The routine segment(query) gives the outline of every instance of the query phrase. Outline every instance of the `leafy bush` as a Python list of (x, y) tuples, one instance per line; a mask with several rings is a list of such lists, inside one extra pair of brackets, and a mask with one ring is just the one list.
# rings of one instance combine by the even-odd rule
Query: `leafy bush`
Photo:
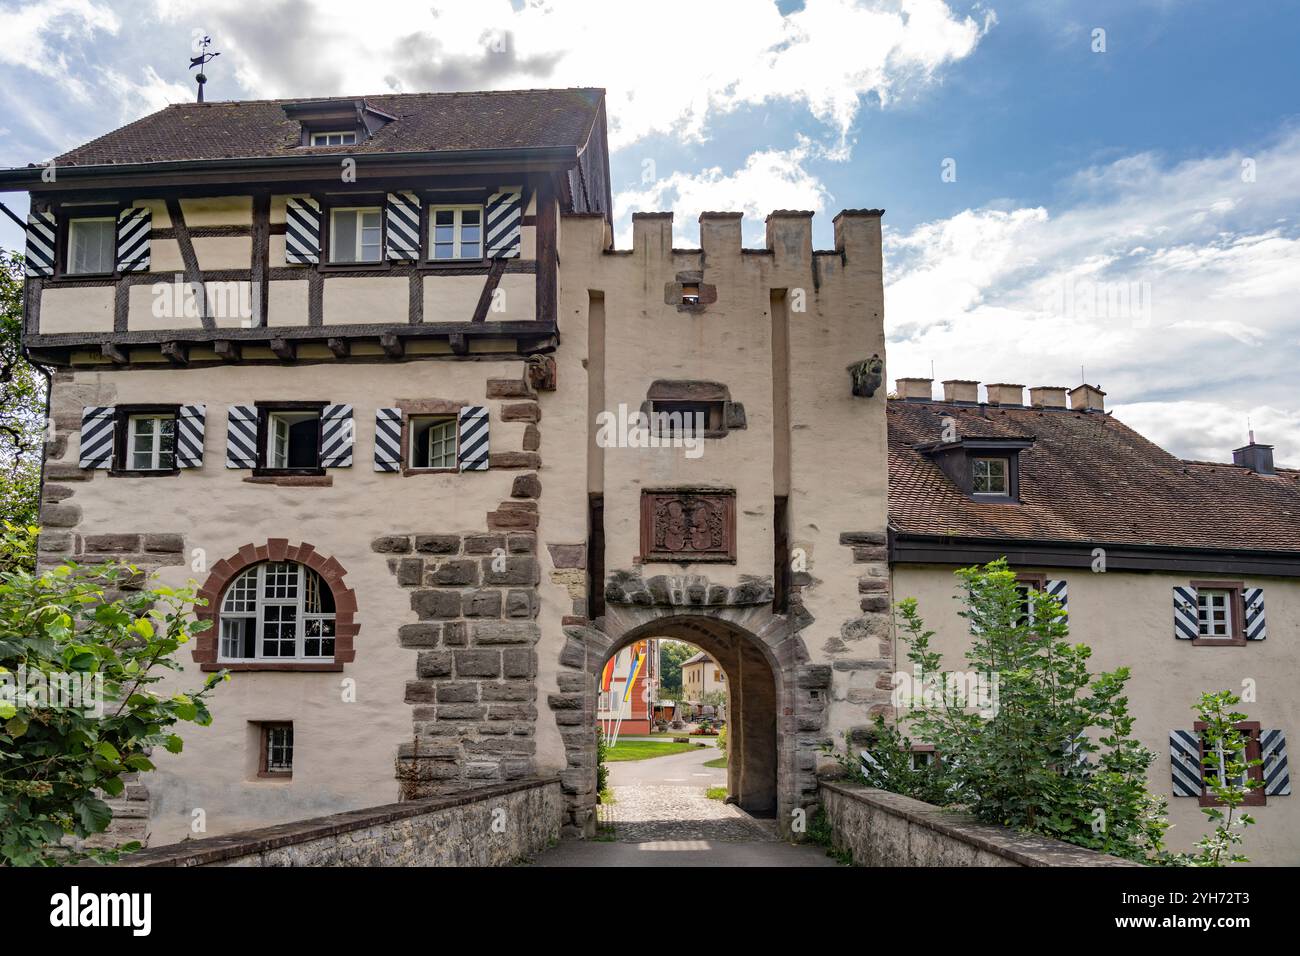
[[(207, 623), (194, 623), (188, 612), (195, 599), (191, 590), (157, 586), (136, 588), (141, 573), (133, 567), (110, 564), (88, 567), (67, 564), (38, 573), (20, 567), (0, 573), (0, 777), (0, 862), (10, 865), (52, 865), (86, 857), (111, 862), (116, 851), (76, 847), (79, 840), (105, 831), (112, 817), (104, 798), (122, 794), (125, 775), (154, 769), (148, 756), (155, 745), (178, 753), (184, 744), (171, 729), (182, 720), (206, 726), (212, 720), (205, 701), (225, 672), (210, 676), (199, 691), (160, 696), (151, 688), (166, 676), (160, 671), (181, 669), (171, 656)], [(5, 526), (4, 550), (18, 554), (31, 549), (36, 530)], [(115, 600), (110, 593), (125, 588)]]
[(719, 730), (716, 743), (717, 749), (725, 753), (727, 749), (727, 729), (724, 727)]
[(596, 775), (596, 791), (602, 802), (608, 791), (608, 769), (606, 762), (608, 751), (608, 746), (602, 729), (597, 728), (597, 743), (596, 754), (597, 758)]
[(1262, 786), (1261, 780), (1250, 778), (1249, 771), (1260, 764), (1261, 760), (1246, 760), (1246, 734), (1236, 728), (1236, 724), (1246, 720), (1248, 715), (1234, 711), (1241, 698), (1229, 692), (1204, 693), (1195, 708), (1205, 727), (1201, 732), (1204, 744), (1203, 775), (1219, 806), (1201, 807), (1202, 811), (1214, 825), (1213, 829), (1197, 843), (1195, 852), (1176, 855), (1171, 862), (1181, 865), (1197, 867), (1219, 867), (1231, 863), (1249, 862), (1247, 857), (1234, 851), (1233, 847), (1242, 841), (1241, 830), (1255, 823), (1253, 816), (1238, 811), (1251, 790)]

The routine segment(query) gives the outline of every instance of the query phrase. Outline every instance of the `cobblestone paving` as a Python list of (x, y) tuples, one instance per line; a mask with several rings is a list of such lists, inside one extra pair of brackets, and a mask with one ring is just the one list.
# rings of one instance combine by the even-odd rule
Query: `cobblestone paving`
[(734, 805), (707, 798), (703, 788), (684, 786), (650, 786), (614, 787), (615, 804), (600, 806), (598, 816), (604, 833), (610, 833), (607, 827), (612, 824), (612, 835), (617, 841), (635, 843), (669, 841), (765, 842), (778, 840), (774, 823), (754, 819)]

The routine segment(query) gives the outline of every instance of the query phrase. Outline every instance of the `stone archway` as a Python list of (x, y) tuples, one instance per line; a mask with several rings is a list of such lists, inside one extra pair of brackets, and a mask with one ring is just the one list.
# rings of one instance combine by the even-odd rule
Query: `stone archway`
[(780, 831), (788, 834), (794, 810), (816, 802), (816, 753), (826, 739), (823, 730), (831, 677), (828, 665), (810, 665), (806, 648), (787, 617), (772, 614), (768, 602), (756, 602), (699, 606), (644, 598), (610, 603), (597, 625), (572, 625), (565, 627), (566, 645), (560, 659), (559, 693), (549, 699), (565, 743), (569, 766), (561, 775), (566, 798), (565, 833), (574, 836), (594, 836), (597, 690), (604, 662), (625, 645), (646, 637), (668, 637), (695, 644), (713, 656), (726, 671), (731, 693), (729, 789), (743, 809), (764, 814), (774, 811)]

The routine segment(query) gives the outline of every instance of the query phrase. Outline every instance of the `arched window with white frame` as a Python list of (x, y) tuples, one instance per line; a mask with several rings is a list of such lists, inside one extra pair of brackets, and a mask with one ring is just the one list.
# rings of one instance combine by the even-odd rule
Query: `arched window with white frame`
[(220, 615), (220, 662), (277, 661), (332, 661), (335, 653), (335, 601), (331, 589), (316, 571), (293, 561), (265, 561), (247, 568), (231, 582), (222, 601)]

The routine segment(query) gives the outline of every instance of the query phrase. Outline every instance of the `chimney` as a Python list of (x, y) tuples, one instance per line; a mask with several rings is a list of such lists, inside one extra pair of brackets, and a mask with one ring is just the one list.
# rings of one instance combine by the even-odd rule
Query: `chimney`
[(1068, 389), (1061, 387), (1040, 386), (1029, 388), (1030, 403), (1033, 407), (1063, 409), (1067, 407), (1067, 402), (1066, 398)]
[(1235, 465), (1244, 467), (1257, 474), (1266, 475), (1275, 475), (1273, 460), (1273, 446), (1255, 443), (1253, 429), (1249, 434), (1249, 444), (1233, 451), (1233, 460)]
[(1078, 411), (1104, 411), (1104, 397), (1106, 393), (1098, 387), (1087, 384), (1083, 384), (1069, 391), (1071, 409)]
[(930, 401), (932, 397), (932, 379), (926, 378), (897, 378), (896, 383), (896, 389), (900, 397), (906, 400), (913, 400)]
[(992, 383), (986, 385), (988, 405), (1014, 406), (1023, 406), (1023, 384)]
[(944, 402), (963, 403), (977, 404), (979, 382), (970, 380), (944, 380), (942, 384), (944, 388)]

